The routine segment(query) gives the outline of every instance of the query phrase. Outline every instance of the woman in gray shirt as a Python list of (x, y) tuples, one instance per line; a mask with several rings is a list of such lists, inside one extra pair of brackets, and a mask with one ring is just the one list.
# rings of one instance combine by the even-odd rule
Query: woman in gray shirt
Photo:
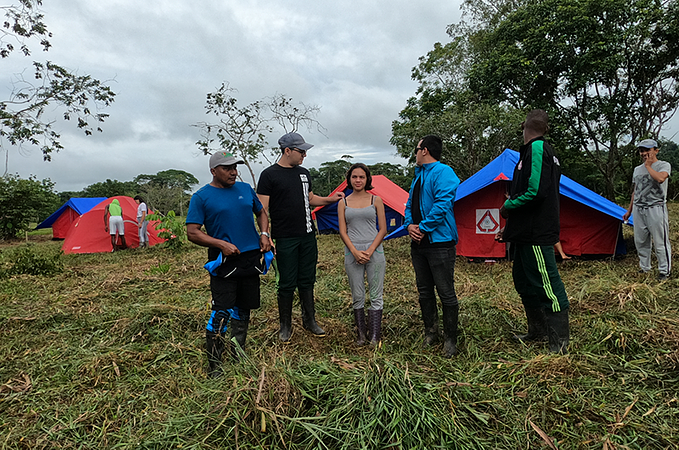
[[(381, 325), (383, 305), (383, 285), (386, 262), (382, 245), (382, 241), (387, 232), (384, 204), (380, 197), (367, 192), (373, 188), (371, 184), (372, 180), (369, 169), (365, 164), (358, 163), (351, 166), (346, 177), (348, 187), (354, 191), (338, 204), (338, 218), (340, 235), (345, 245), (345, 267), (351, 288), (354, 316), (357, 329), (356, 345), (364, 345), (369, 336), (370, 346), (377, 346), (381, 339)], [(365, 276), (368, 280), (370, 303), (368, 314), (369, 331), (366, 329), (365, 306)]]

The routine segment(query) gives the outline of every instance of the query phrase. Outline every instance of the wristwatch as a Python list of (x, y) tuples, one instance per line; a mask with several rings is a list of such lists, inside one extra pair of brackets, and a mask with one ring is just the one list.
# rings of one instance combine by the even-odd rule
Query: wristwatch
[(268, 232), (264, 231), (260, 233), (260, 236), (263, 235), (270, 238), (270, 234)]

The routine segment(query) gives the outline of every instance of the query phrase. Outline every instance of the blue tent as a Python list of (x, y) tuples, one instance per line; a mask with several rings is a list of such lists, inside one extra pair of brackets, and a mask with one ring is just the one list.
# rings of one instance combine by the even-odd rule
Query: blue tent
[(73, 221), (90, 210), (98, 204), (107, 199), (106, 197), (98, 197), (94, 198), (71, 198), (56, 211), (36, 227), (36, 229), (47, 228), (53, 228), (53, 239), (64, 239)]
[[(503, 153), (461, 184), (457, 191), (455, 203), (455, 212), (459, 235), (458, 254), (470, 257), (503, 257), (506, 253), (505, 245), (494, 241), (494, 234), (504, 226), (504, 220), (499, 215), (499, 210), (509, 189), (514, 169), (519, 160), (519, 153), (507, 148)], [(561, 242), (565, 252), (572, 255), (626, 254), (626, 249), (622, 236), (621, 223), (625, 209), (594, 192), (580, 185), (563, 174), (560, 181), (561, 205)], [(408, 235), (404, 229), (391, 233), (387, 238)]]

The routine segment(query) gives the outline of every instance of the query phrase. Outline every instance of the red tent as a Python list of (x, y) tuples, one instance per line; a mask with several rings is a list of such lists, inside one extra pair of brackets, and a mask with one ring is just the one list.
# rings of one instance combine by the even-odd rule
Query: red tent
[[(454, 207), (456, 223), (458, 228), (459, 240), (457, 247), (457, 253), (466, 257), (499, 258), (506, 256), (506, 246), (495, 241), (495, 235), (505, 224), (505, 220), (500, 217), (499, 210), (509, 189), (514, 168), (519, 160), (519, 154), (511, 149), (506, 151), (459, 186)], [(613, 255), (626, 253), (625, 243), (622, 237), (622, 219), (625, 209), (617, 205), (562, 175), (560, 182), (560, 238), (564, 252), (569, 255), (577, 256), (586, 255)]]
[[(112, 251), (110, 234), (105, 231), (104, 216), (105, 207), (115, 199), (118, 199), (122, 208), (125, 227), (125, 236), (128, 247), (134, 248), (139, 246), (138, 233), (138, 228), (136, 220), (137, 204), (131, 197), (123, 196), (118, 196), (106, 199), (78, 218), (74, 222), (65, 239), (62, 248), (65, 254), (76, 253), (99, 253)], [(164, 239), (157, 237), (156, 222), (151, 222), (148, 227), (149, 241), (149, 247), (164, 242)]]
[[(390, 232), (402, 225), (404, 220), (405, 206), (408, 199), (408, 193), (383, 175), (372, 175), (372, 181), (373, 189), (368, 192), (381, 197), (385, 206), (385, 214), (387, 222), (387, 228)], [(323, 234), (339, 231), (337, 211), (337, 203), (317, 207), (312, 211), (313, 217), (316, 220), (319, 232)], [(348, 196), (352, 191), (347, 185), (346, 179), (329, 195), (332, 195), (337, 192), (343, 192)]]
[(71, 198), (55, 212), (37, 226), (36, 229), (47, 228), (52, 228), (53, 232), (53, 239), (64, 239), (68, 233), (72, 224), (76, 219), (90, 210), (95, 206), (105, 200), (107, 197), (97, 197), (95, 198)]

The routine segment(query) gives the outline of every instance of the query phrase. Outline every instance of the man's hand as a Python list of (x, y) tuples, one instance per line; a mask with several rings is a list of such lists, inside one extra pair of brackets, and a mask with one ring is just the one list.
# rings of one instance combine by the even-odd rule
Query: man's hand
[(263, 234), (260, 237), (259, 246), (260, 244), (260, 250), (262, 253), (266, 253), (272, 249), (272, 246), (271, 239), (267, 236)]
[(626, 211), (626, 213), (622, 216), (622, 220), (625, 222), (628, 221), (628, 220), (631, 215), (631, 211)]
[(417, 242), (415, 243), (421, 243), (420, 242), (424, 236), (424, 233), (420, 232), (419, 225), (412, 224), (407, 227), (407, 228), (409, 235), (413, 241)]
[(495, 240), (499, 243), (503, 243), (504, 241), (503, 239), (504, 227), (497, 232), (495, 236)]
[(345, 196), (344, 192), (340, 191), (337, 192), (331, 196), (327, 197), (332, 200), (332, 203), (338, 202), (339, 201), (345, 197)]
[(240, 250), (233, 244), (222, 240), (218, 248), (219, 248), (224, 256), (240, 255)]

